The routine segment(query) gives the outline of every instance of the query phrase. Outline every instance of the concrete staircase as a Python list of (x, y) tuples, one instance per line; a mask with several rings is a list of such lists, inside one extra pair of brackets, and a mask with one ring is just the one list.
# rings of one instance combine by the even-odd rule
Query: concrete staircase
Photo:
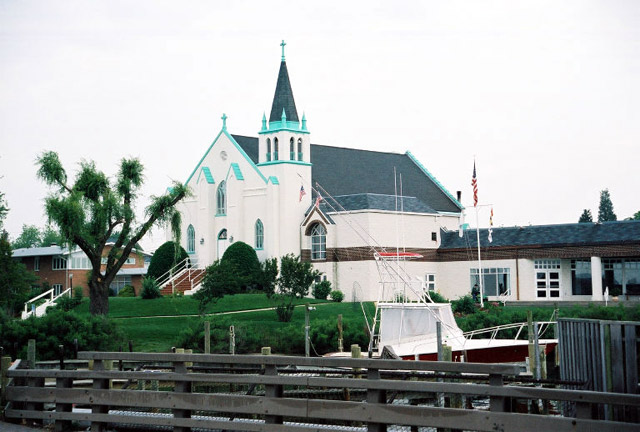
[(161, 287), (160, 291), (163, 296), (167, 296), (176, 293), (184, 294), (187, 291), (193, 291), (198, 289), (203, 277), (205, 273), (205, 269), (191, 268), (185, 268), (175, 275), (171, 280), (167, 282)]

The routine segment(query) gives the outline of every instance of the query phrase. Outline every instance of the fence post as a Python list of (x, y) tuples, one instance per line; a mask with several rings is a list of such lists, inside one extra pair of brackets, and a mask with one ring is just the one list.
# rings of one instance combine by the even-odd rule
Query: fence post
[[(283, 395), (283, 389), (282, 385), (267, 384), (269, 385), (265, 385), (265, 397), (276, 398), (281, 398)], [(265, 415), (265, 423), (270, 424), (283, 424), (283, 417), (276, 415)], [(275, 365), (264, 365), (264, 376), (278, 376), (277, 366)], [(271, 355), (271, 347), (262, 347), (262, 355)]]
[[(179, 393), (191, 393), (192, 386), (190, 381), (181, 381), (176, 378), (175, 383), (174, 392)], [(187, 362), (181, 361), (173, 361), (174, 369), (174, 374), (184, 374), (188, 373), (187, 366)], [(188, 419), (191, 418), (191, 410), (185, 409), (172, 409), (174, 418), (184, 418)], [(179, 432), (190, 432), (192, 428), (186, 427), (174, 426), (173, 430)], [(184, 349), (177, 349), (175, 354), (180, 354), (184, 353)]]
[[(71, 430), (71, 420), (55, 420), (55, 432), (61, 432)], [(68, 378), (58, 377), (56, 380), (56, 389), (72, 388), (72, 379)], [(56, 403), (55, 410), (57, 412), (72, 412), (72, 404), (66, 403)]]
[(6, 390), (8, 382), (7, 372), (11, 364), (11, 357), (6, 356), (2, 356), (0, 366), (0, 382), (1, 386), (0, 391), (0, 410), (3, 412), (0, 412), (0, 418), (4, 418), (4, 408), (6, 405)]
[[(508, 411), (506, 401), (508, 400), (502, 396), (490, 396), (490, 412), (504, 412)], [(502, 387), (504, 383), (503, 376), (500, 374), (489, 374), (489, 384), (492, 386)]]
[(210, 325), (210, 321), (205, 321), (204, 324), (204, 350), (205, 354), (210, 354)]
[[(109, 390), (109, 379), (99, 378), (93, 378), (93, 390)], [(109, 410), (109, 407), (105, 405), (92, 405), (92, 414), (107, 414)], [(106, 423), (102, 422), (92, 421), (91, 424), (91, 431), (94, 432), (95, 431), (102, 432), (106, 430)], [(93, 366), (94, 371), (102, 372), (106, 369), (103, 360), (99, 359), (94, 359)]]
[[(386, 391), (382, 389), (367, 389), (367, 404), (386, 404)], [(384, 424), (367, 422), (367, 432), (383, 432), (387, 430), (386, 425)], [(371, 381), (372, 380), (380, 380), (380, 373), (379, 369), (368, 368), (367, 373), (367, 379)], [(372, 407), (369, 407), (370, 410), (376, 408)]]
[(35, 367), (36, 351), (36, 343), (35, 339), (29, 339), (28, 341), (27, 356), (27, 368), (30, 369), (34, 369)]

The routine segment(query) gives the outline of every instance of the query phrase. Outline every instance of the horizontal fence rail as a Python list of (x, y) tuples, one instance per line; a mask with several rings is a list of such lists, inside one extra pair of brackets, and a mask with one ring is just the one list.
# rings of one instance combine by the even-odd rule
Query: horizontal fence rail
[[(93, 370), (22, 369), (14, 367), (6, 373), (12, 381), (6, 388), (7, 409), (4, 414), (9, 418), (55, 421), (56, 430), (67, 430), (70, 421), (90, 422), (92, 432), (116, 425), (169, 426), (180, 432), (197, 428), (233, 431), (289, 431), (354, 430), (381, 431), (392, 425), (401, 425), (412, 431), (424, 426), (481, 431), (572, 431), (577, 430), (620, 431), (638, 431), (638, 424), (599, 420), (590, 417), (591, 407), (603, 404), (640, 409), (640, 396), (633, 394), (605, 393), (504, 384), (505, 378), (518, 376), (523, 368), (514, 365), (338, 358), (312, 358), (281, 356), (254, 356), (159, 353), (79, 352), (78, 359), (93, 362)], [(536, 402), (540, 400), (577, 403), (577, 418), (569, 417), (511, 412), (515, 401)], [(486, 406), (475, 409), (463, 409), (455, 400), (487, 399)], [(466, 374), (484, 378), (484, 383), (464, 383)], [(123, 362), (134, 370), (111, 370), (114, 361)], [(438, 403), (438, 394), (444, 394), (449, 405)], [(145, 365), (146, 369), (132, 367), (136, 364)]]

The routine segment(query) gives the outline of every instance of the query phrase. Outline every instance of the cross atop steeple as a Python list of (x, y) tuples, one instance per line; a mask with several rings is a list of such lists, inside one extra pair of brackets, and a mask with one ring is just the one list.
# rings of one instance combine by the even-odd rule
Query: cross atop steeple
[(226, 113), (223, 113), (223, 116), (221, 118), (223, 121), (223, 130), (226, 130), (227, 129), (226, 125), (226, 121), (228, 117), (227, 117)]
[(280, 44), (282, 48), (282, 59), (281, 59), (284, 63), (285, 59), (285, 52), (284, 52), (286, 44), (284, 40), (282, 40), (281, 44)]

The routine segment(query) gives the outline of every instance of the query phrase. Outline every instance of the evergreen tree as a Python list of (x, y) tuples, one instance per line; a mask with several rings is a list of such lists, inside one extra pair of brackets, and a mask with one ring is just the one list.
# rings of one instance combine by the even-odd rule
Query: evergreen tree
[(584, 209), (584, 210), (578, 221), (580, 223), (593, 222), (593, 219), (591, 211), (588, 209)]
[(616, 221), (617, 217), (613, 210), (613, 206), (608, 189), (601, 190), (600, 201), (598, 213), (598, 222)]

